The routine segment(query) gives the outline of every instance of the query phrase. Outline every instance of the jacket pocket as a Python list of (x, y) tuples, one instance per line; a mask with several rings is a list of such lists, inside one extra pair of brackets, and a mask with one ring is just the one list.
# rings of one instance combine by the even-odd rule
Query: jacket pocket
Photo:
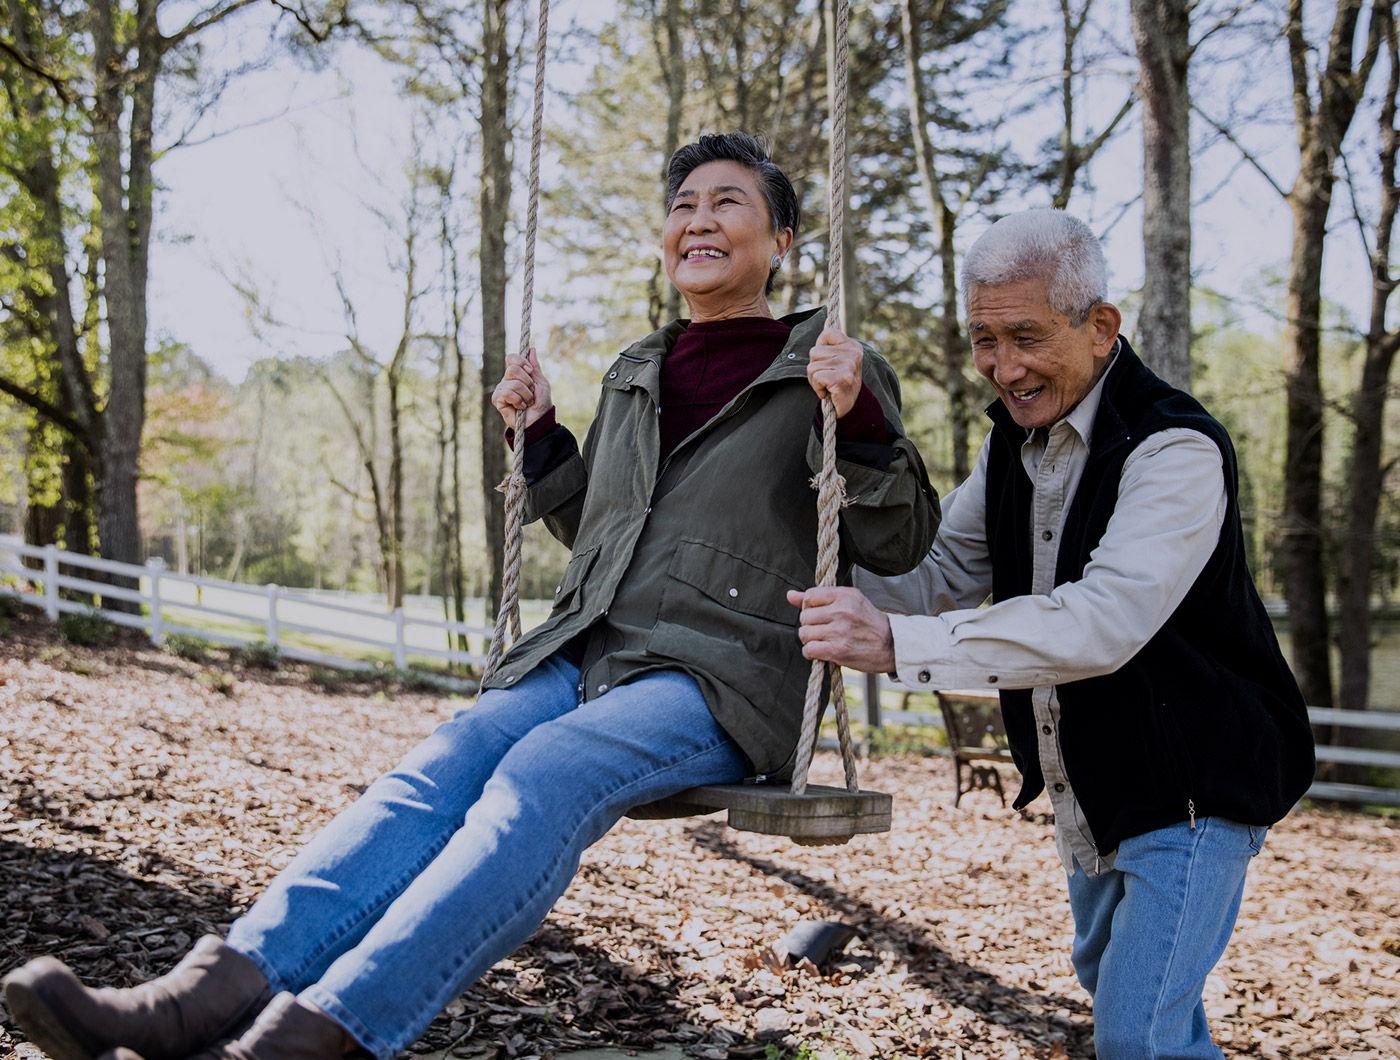
[(692, 539), (682, 539), (669, 565), (668, 576), (689, 585), (729, 610), (777, 622), (796, 629), (799, 612), (785, 599), (788, 589), (800, 590), (804, 587), (771, 570), (729, 551)]
[(657, 621), (646, 643), (649, 652), (695, 666), (737, 691), (763, 714), (770, 714), (779, 700), (790, 698), (794, 664), (805, 665), (797, 632), (798, 610), (786, 601), (786, 590), (802, 588), (795, 581), (724, 549), (691, 539), (682, 539), (671, 560), (659, 602)]
[(554, 618), (571, 614), (580, 608), (583, 594), (580, 590), (599, 554), (600, 548), (594, 547), (572, 557), (559, 584), (556, 588), (550, 617)]

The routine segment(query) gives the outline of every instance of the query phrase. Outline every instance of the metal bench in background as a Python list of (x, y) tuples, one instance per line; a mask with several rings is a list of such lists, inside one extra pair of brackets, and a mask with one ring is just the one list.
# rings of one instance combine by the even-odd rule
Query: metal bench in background
[[(998, 695), (983, 690), (934, 690), (939, 707), (949, 755), (954, 761), (955, 782), (954, 807), (958, 806), (963, 795), (975, 789), (995, 791), (1005, 806), (1006, 800), (999, 767), (1014, 765), (1003, 726)], [(913, 688), (882, 678), (877, 681), (867, 680), (866, 699), (872, 701), (881, 686), (899, 690), (901, 697), (898, 715), (889, 719), (917, 724), (938, 725), (938, 718), (911, 709), (911, 696), (930, 694), (926, 690)], [(873, 717), (866, 718), (869, 724), (879, 728), (882, 719), (877, 709)]]
[(956, 808), (965, 792), (982, 789), (996, 791), (1004, 807), (1006, 800), (998, 765), (1014, 765), (1003, 724), (998, 696), (980, 691), (940, 690), (935, 693), (942, 714), (955, 774), (955, 795), (953, 804)]

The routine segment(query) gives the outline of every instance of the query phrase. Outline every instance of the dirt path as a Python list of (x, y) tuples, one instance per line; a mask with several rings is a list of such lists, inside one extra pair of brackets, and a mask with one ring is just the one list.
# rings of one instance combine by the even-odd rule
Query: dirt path
[[(870, 763), (864, 782), (896, 794), (895, 830), (887, 837), (816, 849), (727, 830), (713, 819), (621, 824), (588, 854), (579, 877), (532, 941), (449, 1008), (414, 1048), (472, 1058), (530, 1058), (593, 1045), (682, 1045), (693, 1057), (852, 1057), (1091, 1058), (1089, 1007), (1066, 959), (1070, 915), (1049, 825), (1020, 820), (983, 791), (950, 810), (951, 776), (943, 759), (907, 756)], [(58, 953), (94, 982), (128, 984), (165, 970), (202, 932), (223, 930), (300, 843), (412, 743), (465, 703), (396, 686), (323, 687), (306, 668), (243, 672), (224, 659), (198, 664), (160, 653), (132, 637), (98, 652), (62, 645), (41, 619), (20, 618), (0, 650), (0, 970), (42, 953)], [(1208, 1008), (1217, 1039), (1229, 1056), (1396, 1058), (1400, 1051), (1400, 822), (1307, 809), (1277, 827), (1253, 869), (1235, 939), (1208, 986)], [(809, 919), (843, 921), (862, 935), (824, 968), (786, 968), (772, 948), (794, 924)], [(0, 1060), (35, 1054), (0, 1011)], [(833, 758), (817, 766), (830, 779), (840, 767)]]

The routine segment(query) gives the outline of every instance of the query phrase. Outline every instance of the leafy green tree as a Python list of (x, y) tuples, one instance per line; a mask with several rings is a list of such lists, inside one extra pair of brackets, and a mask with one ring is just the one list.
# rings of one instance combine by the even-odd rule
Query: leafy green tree
[(22, 259), (29, 297), (17, 304), (32, 335), (32, 372), (11, 362), (0, 377), (0, 388), (61, 429), (83, 452), (94, 483), (97, 535), (103, 557), (132, 563), (141, 558), (137, 494), (140, 448), (146, 410), (147, 290), (161, 92), (171, 78), (196, 74), (199, 35), (257, 0), (215, 0), (167, 32), (161, 23), (179, 17), (159, 0), (92, 0), (75, 7), (48, 0), (14, 0), (5, 10), (8, 45), (0, 56), (5, 112), (0, 125), (6, 176), (17, 187), (20, 202), (10, 205), (23, 222), (12, 229), (10, 260)]

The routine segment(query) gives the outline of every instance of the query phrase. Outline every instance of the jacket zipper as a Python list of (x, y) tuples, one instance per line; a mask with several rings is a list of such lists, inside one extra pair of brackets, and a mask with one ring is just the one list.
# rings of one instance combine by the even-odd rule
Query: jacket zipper
[(1190, 831), (1196, 831), (1196, 817), (1194, 800), (1189, 798), (1187, 805), (1190, 824)]

